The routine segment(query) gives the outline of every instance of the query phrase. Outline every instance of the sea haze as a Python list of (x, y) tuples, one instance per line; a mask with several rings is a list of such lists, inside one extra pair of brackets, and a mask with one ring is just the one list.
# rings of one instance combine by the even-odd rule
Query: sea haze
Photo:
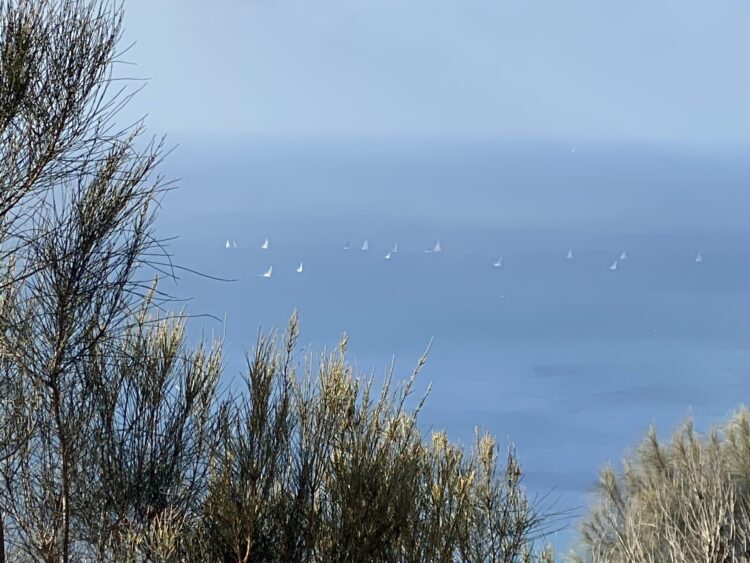
[[(209, 319), (193, 321), (192, 332), (226, 332), (226, 385), (231, 385), (242, 369), (242, 353), (254, 343), (260, 328), (283, 327), (293, 309), (300, 310), (304, 342), (315, 352), (334, 345), (343, 331), (349, 333), (351, 355), (361, 369), (380, 375), (395, 354), (397, 374), (406, 376), (432, 337), (434, 342), (419, 388), (434, 384), (422, 420), (427, 428), (445, 428), (452, 437), (469, 443), (476, 425), (514, 442), (527, 471), (526, 485), (535, 494), (551, 493), (558, 509), (581, 509), (603, 463), (618, 462), (626, 449), (634, 447), (651, 422), (666, 434), (691, 412), (703, 428), (722, 419), (750, 393), (750, 231), (746, 219), (750, 167), (740, 156), (609, 146), (599, 147), (488, 143), (298, 142), (255, 143), (211, 148), (188, 144), (174, 152), (165, 170), (181, 178), (182, 189), (166, 198), (160, 228), (163, 235), (180, 235), (173, 245), (176, 263), (235, 282), (219, 282), (187, 274), (169, 291), (192, 299), (188, 311), (227, 319), (225, 327)], [(615, 272), (608, 269), (624, 249), (628, 255)], [(387, 261), (382, 257), (397, 241), (401, 250)], [(439, 238), (444, 252), (425, 254)], [(272, 279), (257, 277), (272, 264)], [(237, 249), (224, 249), (226, 239), (237, 241)], [(358, 251), (366, 238), (371, 251)], [(266, 235), (271, 248), (259, 249)], [(502, 255), (502, 269), (492, 265)], [(304, 274), (294, 270), (304, 260)]]

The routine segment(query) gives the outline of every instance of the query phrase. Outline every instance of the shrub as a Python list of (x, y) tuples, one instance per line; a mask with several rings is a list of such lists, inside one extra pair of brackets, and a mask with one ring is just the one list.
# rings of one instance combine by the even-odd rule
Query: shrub
[(417, 423), (421, 402), (411, 411), (405, 405), (424, 357), (410, 378), (395, 385), (390, 371), (378, 392), (372, 378), (357, 377), (346, 359), (346, 338), (335, 353), (322, 356), (316, 365), (308, 359), (303, 375), (297, 373), (294, 360), (298, 328), (296, 315), (292, 320), (283, 346), (275, 346), (272, 338), (262, 338), (248, 364), (247, 393), (234, 403), (217, 455), (212, 459), (208, 492), (202, 514), (202, 544), (210, 547), (211, 558), (227, 561), (406, 561), (532, 561), (533, 541), (541, 531), (542, 520), (521, 487), (521, 469), (512, 449), (502, 464), (493, 437), (479, 434), (475, 446), (469, 453), (450, 443), (443, 432), (435, 432), (430, 441), (424, 438)]
[(581, 553), (575, 559), (595, 562), (714, 563), (750, 561), (750, 417), (743, 407), (728, 423), (704, 436), (697, 433), (689, 420), (674, 434), (670, 443), (660, 442), (653, 427), (634, 455), (627, 457), (620, 473), (608, 466), (601, 472), (598, 489), (598, 503), (581, 526)]

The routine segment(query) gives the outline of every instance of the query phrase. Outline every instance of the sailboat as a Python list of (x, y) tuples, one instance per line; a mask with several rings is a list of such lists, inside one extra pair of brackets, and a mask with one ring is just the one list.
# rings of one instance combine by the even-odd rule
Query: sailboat
[(369, 251), (369, 245), (368, 240), (365, 240), (361, 248), (361, 251)]
[(431, 253), (438, 253), (442, 252), (440, 241), (438, 240), (433, 248), (425, 250), (424, 252), (428, 254)]
[(392, 252), (388, 252), (384, 257), (385, 260), (390, 260), (392, 255)]
[(262, 249), (267, 250), (269, 247), (269, 239), (266, 237), (261, 247)]
[(493, 264), (494, 267), (501, 268), (502, 266), (502, 257), (499, 257), (497, 261)]
[(300, 262), (299, 265), (296, 270), (297, 273), (302, 273), (303, 271), (303, 262)]
[(628, 258), (626, 251), (623, 251), (620, 256), (619, 260), (622, 261), (627, 260)]
[(398, 253), (399, 250), (398, 243), (395, 243), (391, 252), (394, 253)]
[(567, 260), (571, 260), (575, 257), (574, 256), (572, 249), (569, 249), (567, 253), (566, 258)]
[(695, 262), (697, 263), (701, 263), (703, 260), (702, 253), (699, 252), (695, 258)]
[(618, 269), (618, 262), (617, 260), (608, 268), (613, 271)]
[(232, 240), (232, 246), (233, 248), (237, 248), (236, 241)]
[(345, 250), (350, 250), (350, 245), (349, 241), (346, 241), (343, 248)]
[(272, 274), (272, 266), (270, 266), (268, 270), (261, 275), (260, 277), (267, 278), (271, 278)]
[(229, 249), (231, 247), (230, 242), (228, 239), (226, 241), (225, 248)]

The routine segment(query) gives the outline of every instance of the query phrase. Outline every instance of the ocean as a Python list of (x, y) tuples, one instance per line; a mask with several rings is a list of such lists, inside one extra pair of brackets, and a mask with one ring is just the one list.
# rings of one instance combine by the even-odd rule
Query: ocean
[[(181, 177), (179, 190), (166, 197), (158, 231), (164, 236), (179, 235), (172, 245), (176, 263), (231, 282), (184, 273), (170, 292), (188, 299), (192, 334), (225, 334), (227, 385), (241, 376), (244, 352), (252, 347), (260, 330), (284, 327), (293, 309), (300, 312), (303, 344), (314, 353), (333, 348), (344, 331), (349, 335), (351, 358), (363, 372), (381, 375), (394, 357), (397, 375), (407, 377), (431, 339), (433, 344), (418, 389), (433, 385), (421, 418), (426, 429), (445, 429), (452, 438), (470, 444), (476, 427), (493, 432), (504, 444), (513, 443), (526, 471), (525, 486), (556, 511), (568, 511), (568, 528), (553, 539), (563, 549), (573, 542), (576, 517), (586, 511), (599, 469), (609, 462), (618, 464), (627, 450), (635, 448), (652, 422), (666, 436), (689, 414), (703, 430), (724, 419), (750, 395), (750, 231), (746, 219), (750, 166), (739, 153), (625, 146), (572, 147), (552, 144), (481, 142), (297, 141), (186, 143), (167, 159), (165, 173)], [(613, 272), (609, 267), (625, 250), (628, 256)], [(443, 253), (424, 253), (440, 239)], [(224, 249), (226, 239), (235, 240), (238, 248)], [(258, 276), (273, 265), (272, 279)], [(383, 259), (396, 242), (400, 252)], [(271, 241), (269, 250), (259, 248), (266, 236)], [(370, 251), (358, 250), (366, 238)], [(502, 255), (502, 268), (492, 265)], [(294, 270), (304, 260), (303, 274)]]

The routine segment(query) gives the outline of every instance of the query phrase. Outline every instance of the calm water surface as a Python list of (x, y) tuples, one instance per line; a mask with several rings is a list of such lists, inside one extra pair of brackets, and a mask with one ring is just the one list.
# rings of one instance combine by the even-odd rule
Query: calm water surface
[[(477, 425), (515, 443), (527, 471), (526, 485), (535, 494), (551, 493), (558, 509), (584, 510), (599, 467), (635, 446), (651, 422), (667, 433), (691, 412), (703, 428), (720, 420), (750, 396), (750, 250), (744, 216), (750, 200), (745, 193), (750, 171), (741, 158), (610, 148), (570, 153), (565, 147), (503, 146), (316, 147), (297, 144), (292, 147), (255, 145), (223, 151), (186, 148), (169, 161), (185, 189), (167, 198), (162, 230), (181, 237), (173, 244), (178, 263), (237, 282), (223, 283), (186, 275), (173, 292), (191, 298), (190, 312), (226, 316), (227, 381), (240, 374), (243, 350), (253, 344), (261, 327), (283, 326), (294, 308), (300, 310), (304, 340), (314, 351), (334, 345), (344, 330), (350, 335), (352, 357), (362, 370), (380, 373), (395, 354), (397, 372), (406, 376), (431, 338), (435, 340), (420, 386), (434, 385), (423, 416), (425, 427), (444, 428), (453, 438), (469, 442)], [(630, 257), (613, 272), (608, 268), (624, 249)], [(424, 254), (437, 238), (442, 241), (442, 254)], [(401, 250), (388, 261), (382, 258), (396, 241)], [(237, 240), (238, 249), (224, 250), (226, 238)], [(225, 330), (208, 319), (202, 329)], [(257, 277), (273, 264), (272, 279)], [(266, 235), (272, 243), (268, 251), (259, 248)], [(572, 536), (567, 532), (556, 540), (564, 546)], [(366, 237), (371, 252), (357, 250)], [(576, 253), (573, 260), (564, 259), (569, 247)], [(503, 268), (491, 266), (502, 255)], [(294, 271), (304, 259), (304, 274)], [(699, 250), (705, 261), (693, 262)], [(353, 250), (341, 249), (347, 239)]]

